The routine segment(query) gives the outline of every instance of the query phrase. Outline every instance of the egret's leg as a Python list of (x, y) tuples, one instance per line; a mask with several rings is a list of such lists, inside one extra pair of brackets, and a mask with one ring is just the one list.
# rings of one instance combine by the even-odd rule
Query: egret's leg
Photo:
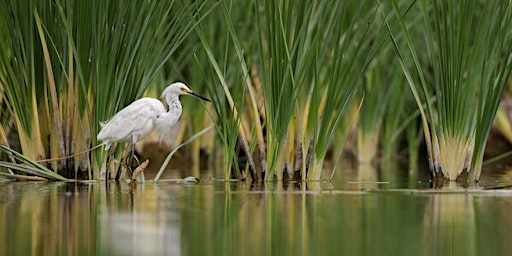
[(133, 154), (132, 158), (136, 159), (134, 160), (137, 161), (137, 167), (141, 165), (140, 161), (139, 160), (139, 159), (135, 153), (135, 148), (133, 148)]
[(129, 172), (129, 173), (130, 178), (133, 174), (132, 165), (133, 160), (135, 159), (137, 162), (138, 166), (140, 166), (140, 163), (136, 155), (135, 154), (135, 143), (132, 143), (130, 147), (131, 152), (130, 153), (130, 157), (128, 161), (127, 159), (127, 165)]
[(133, 160), (133, 150), (132, 145), (129, 145), (129, 147), (127, 149), (125, 161), (126, 165), (126, 167), (128, 174), (127, 176), (130, 177), (132, 176), (132, 166), (131, 164)]
[(138, 140), (138, 135), (133, 135), (132, 139), (131, 148), (131, 156), (130, 160), (128, 164), (130, 172), (129, 171), (130, 177), (133, 175), (132, 166), (132, 162), (134, 158), (135, 158), (139, 166), (140, 164), (140, 163), (138, 159), (135, 155), (135, 144)]
[(138, 158), (135, 154), (135, 147), (133, 143), (132, 146), (133, 144), (132, 149), (132, 162), (134, 158), (137, 162), (137, 166), (140, 166), (141, 164)]

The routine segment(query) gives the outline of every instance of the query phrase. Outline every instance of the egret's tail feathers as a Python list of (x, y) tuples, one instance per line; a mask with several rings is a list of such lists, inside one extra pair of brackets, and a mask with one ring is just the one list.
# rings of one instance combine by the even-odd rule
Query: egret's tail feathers
[(104, 141), (106, 138), (105, 134), (101, 131), (100, 131), (97, 136), (97, 140), (100, 141)]
[(107, 138), (107, 136), (105, 136), (105, 134), (100, 131), (100, 133), (98, 133), (97, 138), (98, 141), (102, 141), (103, 143), (100, 145), (105, 145), (105, 151), (108, 151), (110, 149), (111, 145), (112, 144), (111, 139)]
[(100, 123), (100, 128), (101, 128), (98, 134), (97, 135), (97, 140), (100, 141), (104, 141), (107, 137), (108, 136), (104, 133), (106, 133), (104, 127), (105, 129), (105, 127), (108, 122), (109, 121), (105, 122), (100, 122), (99, 125)]

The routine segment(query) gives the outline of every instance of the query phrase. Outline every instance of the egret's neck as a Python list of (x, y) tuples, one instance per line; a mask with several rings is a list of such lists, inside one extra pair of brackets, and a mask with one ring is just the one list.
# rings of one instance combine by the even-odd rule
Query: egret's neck
[(179, 100), (179, 95), (172, 95), (166, 97), (167, 105), (168, 103), (169, 108), (168, 112), (177, 112), (181, 113), (182, 109), (182, 106), (180, 101)]

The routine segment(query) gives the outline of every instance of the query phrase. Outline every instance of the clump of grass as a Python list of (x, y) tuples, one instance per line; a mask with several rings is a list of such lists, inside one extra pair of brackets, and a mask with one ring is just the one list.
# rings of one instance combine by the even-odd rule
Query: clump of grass
[[(204, 51), (196, 56), (196, 63), (209, 63), (209, 69), (202, 71), (201, 75), (214, 82), (205, 82), (208, 93), (213, 97), (214, 106), (213, 110), (216, 116), (216, 127), (218, 139), (221, 143), (216, 149), (222, 149), (223, 177), (227, 180), (233, 177), (241, 179), (248, 178), (245, 170), (249, 169), (252, 180), (257, 180), (254, 161), (252, 157), (253, 150), (251, 150), (250, 141), (251, 128), (247, 126), (247, 117), (244, 106), (248, 86), (252, 83), (247, 83), (246, 76), (239, 76), (239, 74), (246, 74), (247, 68), (242, 60), (241, 65), (233, 65), (229, 64), (236, 58), (244, 60), (236, 37), (233, 33), (234, 29), (233, 24), (247, 18), (245, 14), (233, 10), (231, 2), (225, 1), (216, 5), (216, 11), (223, 15), (208, 15), (196, 28), (197, 37)], [(238, 3), (238, 7), (244, 9), (252, 2), (244, 1)], [(247, 31), (246, 23), (242, 23), (239, 33)], [(242, 155), (241, 150), (246, 157), (245, 166), (239, 159)]]
[[(106, 120), (119, 110), (141, 96), (194, 26), (185, 9), (201, 9), (203, 5), (182, 1), (107, 2), (103, 1), (53, 1), (49, 3), (31, 0), (26, 1), (7, 1), (1, 11), (0, 20), (1, 35), (7, 35), (6, 40), (0, 40), (0, 82), (9, 114), (13, 118), (21, 146), (19, 150), (30, 159), (60, 158), (85, 151), (98, 143), (95, 139), (101, 121)], [(85, 154), (66, 160), (55, 161), (48, 167), (67, 176), (76, 176), (78, 170), (87, 171), (89, 178), (98, 177), (90, 168), (98, 170), (107, 155), (98, 149), (90, 155)]]
[[(336, 134), (348, 134), (338, 132), (342, 118), (352, 102), (352, 98), (370, 60), (375, 54), (376, 47), (372, 50), (371, 38), (376, 37), (372, 30), (376, 26), (375, 21), (377, 7), (369, 1), (357, 2), (318, 2), (311, 5), (303, 2), (283, 1), (265, 1), (260, 3), (245, 2), (252, 11), (254, 26), (242, 26), (243, 29), (235, 29), (240, 22), (234, 16), (230, 6), (236, 2), (223, 2), (220, 6), (224, 14), (225, 25), (218, 25), (219, 34), (230, 40), (222, 43), (221, 55), (215, 55), (203, 29), (198, 30), (202, 44), (214, 73), (213, 79), (220, 82), (209, 82), (210, 92), (221, 102), (226, 101), (233, 114), (224, 114), (226, 107), (217, 108), (217, 126), (219, 131), (233, 131), (225, 138), (237, 138), (241, 141), (252, 168), (259, 168), (255, 172), (255, 180), (284, 180), (292, 173), (299, 180), (306, 179), (319, 180), (323, 169), (323, 162)], [(239, 64), (235, 74), (225, 63), (234, 58)], [(235, 152), (233, 141), (223, 140), (227, 152)], [(255, 151), (259, 160), (256, 164), (251, 157)], [(237, 128), (226, 129), (228, 123)], [(257, 40), (249, 41), (255, 33)], [(243, 77), (237, 80), (233, 75)], [(228, 51), (231, 44), (234, 50)]]
[[(486, 141), (506, 84), (512, 70), (512, 49), (509, 44), (512, 34), (509, 28), (512, 23), (512, 3), (508, 1), (494, 1), (487, 3), (472, 1), (439, 1), (419, 1), (424, 23), (420, 24), (425, 33), (418, 37), (413, 36), (412, 28), (407, 26), (405, 19), (409, 14), (403, 10), (411, 10), (410, 6), (400, 6), (397, 1), (393, 1), (393, 8), (399, 21), (400, 31), (394, 31), (388, 22), (388, 28), (400, 58), (400, 62), (421, 113), (422, 123), (430, 159), (430, 166), (434, 176), (439, 176), (454, 180), (458, 177), (469, 175), (472, 180), (479, 180)], [(407, 43), (407, 48), (400, 47), (396, 35), (402, 32)], [(428, 54), (425, 67), (420, 58), (425, 50)], [(422, 40), (427, 42), (427, 49), (421, 48)], [(413, 67), (408, 67), (408, 59), (413, 59)], [(435, 96), (435, 102), (430, 101)]]
[[(2, 176), (10, 179), (25, 180), (39, 181), (43, 180), (64, 181), (68, 181), (68, 179), (58, 174), (38, 163), (4, 145), (0, 144), (0, 151), (6, 153), (14, 159), (21, 163), (14, 162), (10, 162), (0, 161), (0, 167), (6, 168), (10, 172), (0, 172), (0, 176)], [(26, 173), (24, 174), (16, 174), (12, 171), (16, 171), (18, 173)]]
[(349, 108), (359, 110), (359, 101), (351, 100), (357, 89), (362, 83), (366, 69), (380, 45), (378, 37), (380, 31), (376, 13), (376, 7), (369, 2), (340, 2), (333, 6), (325, 5), (319, 5), (319, 9), (326, 13), (321, 14), (315, 13), (314, 17), (326, 17), (319, 20), (315, 29), (311, 34), (316, 35), (310, 42), (316, 52), (309, 70), (310, 82), (301, 93), (296, 113), (304, 113), (297, 116), (299, 123), (298, 127), (299, 147), (302, 151), (300, 156), (301, 162), (300, 167), (302, 179), (315, 180), (320, 179), (323, 172), (323, 163), (329, 150), (334, 147), (333, 142), (345, 140), (335, 137), (340, 136), (347, 136), (349, 132), (339, 132), (339, 129), (351, 129), (351, 125), (341, 126), (343, 122), (348, 125), (353, 121), (342, 121)]
[[(220, 149), (223, 160), (224, 178), (263, 180), (318, 180), (323, 177), (324, 163), (329, 151), (338, 156), (358, 116), (358, 156), (362, 163), (377, 157), (380, 149), (386, 161), (396, 154), (399, 139), (409, 140), (409, 154), (413, 162), (417, 155), (419, 128), (415, 122), (416, 109), (409, 111), (410, 97), (401, 87), (406, 79), (418, 109), (434, 175), (454, 179), (469, 173), (472, 179), (478, 179), (487, 137), (505, 86), (512, 70), (511, 33), (511, 1), (494, 1), (486, 4), (473, 1), (446, 2), (440, 1), (394, 1), (377, 4), (373, 1), (319, 1), (311, 3), (291, 0), (271, 1), (180, 1), (108, 2), (97, 0), (87, 1), (54, 1), (50, 4), (31, 0), (27, 1), (8, 1), (0, 11), (0, 36), (10, 40), (0, 40), (0, 88), (1, 118), (0, 141), (10, 148), (8, 134), (11, 129), (21, 144), (11, 146), (33, 160), (70, 156), (96, 146), (95, 136), (100, 122), (106, 120), (129, 103), (145, 94), (149, 87), (158, 93), (171, 80), (183, 80), (199, 91), (206, 90), (214, 102), (211, 112), (215, 114), (217, 144), (208, 141), (212, 155)], [(99, 177), (90, 170), (99, 170), (106, 157), (106, 152), (98, 150), (42, 166), (70, 177), (85, 169), (89, 178)], [(185, 102), (183, 118), (176, 144), (181, 144), (186, 133), (195, 134), (210, 122), (210, 116)], [(203, 142), (196, 140), (191, 145), (194, 170), (197, 176), (200, 149)], [(405, 76), (388, 67), (398, 61)], [(11, 169), (21, 171), (18, 164), (5, 163)], [(51, 179), (44, 170), (40, 176)], [(15, 160), (12, 152), (7, 155)]]
[(365, 76), (365, 79), (361, 90), (363, 102), (359, 115), (359, 123), (357, 133), (357, 158), (359, 163), (364, 164), (370, 164), (374, 161), (379, 158), (379, 149), (382, 149), (382, 157), (392, 161), (391, 155), (396, 154), (396, 145), (400, 138), (398, 127), (407, 113), (404, 106), (407, 101), (405, 90), (403, 90), (403, 75), (399, 69), (394, 68), (393, 62), (394, 55), (390, 54), (389, 47), (385, 47), (389, 50), (380, 49), (378, 58), (374, 59), (371, 63)]

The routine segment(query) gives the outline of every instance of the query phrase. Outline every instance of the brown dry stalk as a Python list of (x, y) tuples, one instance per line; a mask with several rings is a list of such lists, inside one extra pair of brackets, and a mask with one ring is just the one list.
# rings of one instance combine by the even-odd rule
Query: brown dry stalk
[(149, 159), (147, 159), (139, 165), (134, 171), (131, 178), (133, 180), (131, 181), (135, 181), (138, 176), (145, 170), (149, 163)]
[(47, 74), (52, 104), (54, 122), (57, 135), (57, 139), (59, 147), (59, 157), (61, 157), (65, 152), (63, 137), (62, 123), (60, 115), (60, 112), (58, 104), (57, 95), (54, 77), (50, 58), (49, 53), (41, 23), (38, 13), (35, 10), (34, 13), (36, 19), (36, 23), (38, 30), (41, 42), (41, 44), (44, 56)]
[[(258, 94), (256, 93), (261, 86), (259, 76), (257, 72), (257, 68), (253, 65), (251, 68), (250, 75), (246, 76), (246, 83), (249, 94), (247, 100), (247, 101), (251, 103), (252, 108), (249, 108), (249, 113), (252, 118), (255, 125), (257, 138), (257, 145), (260, 158), (260, 164), (261, 168), (260, 172), (266, 173), (266, 158), (265, 143), (261, 121), (260, 116), (265, 119), (264, 109), (258, 109), (258, 99), (259, 99), (262, 104), (263, 101), (262, 97), (258, 97)], [(244, 65), (242, 65), (244, 69), (248, 68)], [(261, 173), (257, 175), (262, 176)], [(264, 106), (263, 104), (259, 106)]]

